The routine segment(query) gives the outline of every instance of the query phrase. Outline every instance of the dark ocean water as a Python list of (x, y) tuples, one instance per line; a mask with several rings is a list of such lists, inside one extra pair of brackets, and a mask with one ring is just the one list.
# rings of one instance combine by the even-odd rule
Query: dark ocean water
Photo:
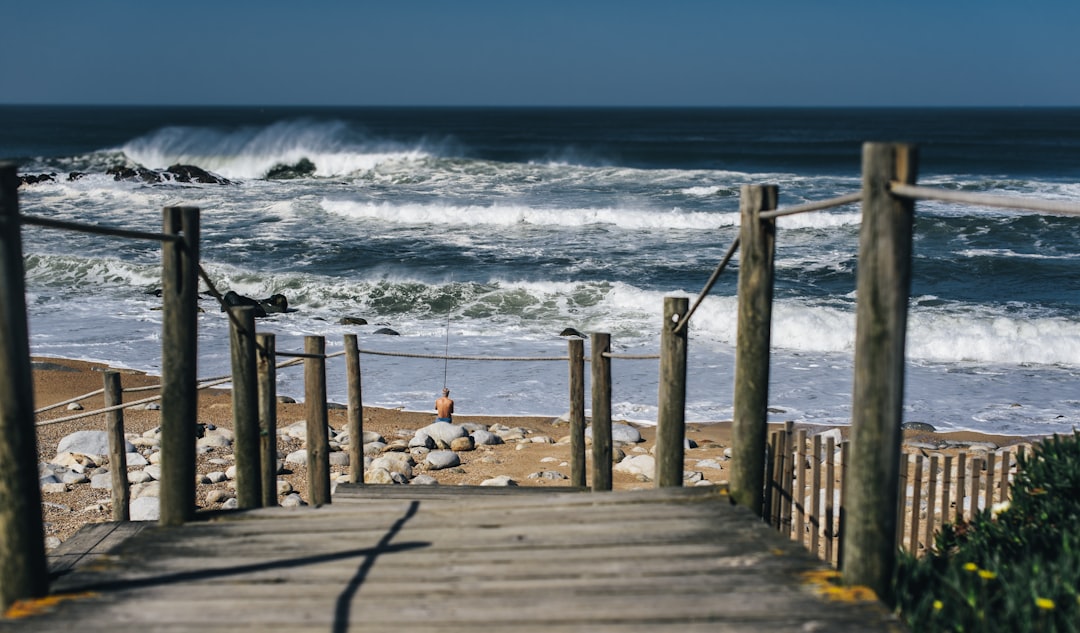
[[(303, 334), (326, 334), (332, 352), (346, 330), (359, 333), (363, 348), (439, 354), (557, 356), (565, 352), (562, 328), (611, 332), (617, 350), (655, 352), (664, 295), (697, 293), (738, 231), (738, 190), (743, 183), (778, 184), (782, 206), (857, 192), (863, 141), (903, 141), (918, 144), (920, 184), (974, 192), (1080, 202), (1080, 109), (606, 109), (52, 107), (0, 106), (0, 158), (16, 160), (21, 174), (56, 173), (56, 179), (19, 189), (24, 213), (157, 231), (163, 205), (194, 204), (202, 209), (204, 265), (219, 287), (254, 296), (285, 293), (296, 311), (261, 321), (260, 328), (278, 333), (281, 348), (299, 348)], [(918, 204), (906, 415), (910, 421), (1004, 433), (1066, 432), (1080, 423), (1080, 281), (1080, 223), (1076, 219), (937, 203)], [(779, 220), (772, 399), (777, 419), (844, 424), (849, 412), (859, 206)], [(33, 351), (156, 371), (160, 346), (155, 298), (145, 293), (158, 283), (160, 255), (154, 246), (29, 228), (25, 232)], [(371, 404), (429, 409), (446, 371), (463, 413), (560, 414), (566, 410), (566, 367), (560, 363), (450, 363), (365, 356), (365, 400)], [(689, 419), (714, 420), (730, 417), (736, 275), (722, 279), (691, 324)], [(630, 419), (655, 420), (656, 362), (628, 361), (615, 367), (615, 414)], [(227, 179), (231, 185), (117, 181), (105, 171), (118, 166), (162, 170), (177, 163), (195, 165)], [(228, 373), (225, 319), (210, 309), (200, 317), (202, 374)], [(293, 179), (267, 178), (276, 168), (308, 161), (315, 171)], [(342, 315), (365, 317), (372, 325), (354, 329), (335, 324)], [(300, 376), (284, 375), (279, 390), (299, 396)], [(343, 400), (344, 385), (331, 368), (331, 396)], [(401, 337), (375, 335), (377, 327), (393, 327)]]

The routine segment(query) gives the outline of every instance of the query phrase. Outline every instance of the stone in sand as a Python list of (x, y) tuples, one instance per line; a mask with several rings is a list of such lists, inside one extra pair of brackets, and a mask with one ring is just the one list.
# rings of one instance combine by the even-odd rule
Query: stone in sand
[(485, 486), (503, 487), (518, 486), (517, 482), (507, 475), (503, 475), (482, 481), (480, 485)]
[[(62, 438), (57, 446), (57, 454), (67, 452), (98, 457), (109, 455), (108, 434), (104, 431), (78, 431)], [(125, 453), (135, 452), (135, 447), (125, 440)]]
[[(613, 442), (629, 444), (636, 443), (643, 441), (639, 431), (633, 427), (625, 424), (613, 423), (611, 433)], [(592, 439), (592, 428), (591, 425), (584, 430), (586, 438)]]
[(459, 466), (461, 462), (459, 456), (454, 452), (449, 450), (431, 451), (426, 457), (425, 463), (429, 469), (438, 470)]
[(445, 422), (436, 422), (417, 431), (417, 434), (422, 433), (427, 435), (437, 442), (443, 442), (448, 446), (452, 443), (454, 439), (467, 436), (469, 431), (460, 426)]
[(643, 475), (651, 479), (655, 479), (655, 460), (653, 456), (649, 455), (636, 455), (625, 459), (614, 466), (614, 471), (635, 475)]
[(133, 521), (157, 521), (160, 517), (160, 500), (156, 497), (145, 496), (134, 499), (129, 506), (130, 519)]

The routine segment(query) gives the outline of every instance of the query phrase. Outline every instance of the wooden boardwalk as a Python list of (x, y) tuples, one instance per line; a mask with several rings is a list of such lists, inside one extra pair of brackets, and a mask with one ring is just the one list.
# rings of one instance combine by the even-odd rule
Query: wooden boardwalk
[(488, 488), (401, 486), (339, 486), (331, 505), (318, 508), (278, 508), (220, 514), (173, 529), (144, 524), (103, 524), (87, 527), (50, 558), (54, 574), (51, 597), (0, 620), (0, 631), (199, 631), (319, 632), (436, 630), (445, 633), (484, 630), (548, 633), (560, 631), (710, 631), (900, 631), (904, 628), (875, 600), (837, 600), (826, 591), (828, 571), (820, 562), (728, 500), (725, 492), (704, 487), (605, 493), (560, 492), (542, 488)]

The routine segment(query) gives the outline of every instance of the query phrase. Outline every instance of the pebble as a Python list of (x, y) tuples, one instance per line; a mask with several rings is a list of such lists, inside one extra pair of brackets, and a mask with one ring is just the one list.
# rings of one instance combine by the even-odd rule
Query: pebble
[(294, 492), (285, 496), (281, 502), (281, 507), (298, 507), (307, 505), (300, 496), (299, 494)]
[(80, 411), (84, 409), (82, 405), (76, 402), (74, 402), (67, 405), (67, 410), (72, 411)]
[(438, 480), (431, 476), (426, 474), (422, 474), (412, 479), (411, 484), (414, 485), (438, 485)]
[(505, 487), (510, 486), (518, 486), (517, 482), (507, 475), (503, 475), (482, 481), (480, 485), (483, 486)]
[(528, 475), (528, 479), (562, 480), (570, 479), (569, 477), (557, 471), (548, 470), (535, 473)]

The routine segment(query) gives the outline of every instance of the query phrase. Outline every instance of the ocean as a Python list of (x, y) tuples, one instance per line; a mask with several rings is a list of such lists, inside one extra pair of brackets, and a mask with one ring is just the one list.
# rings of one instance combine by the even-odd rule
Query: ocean
[[(0, 158), (16, 161), (20, 175), (56, 174), (55, 179), (20, 187), (20, 206), (25, 214), (159, 232), (165, 205), (200, 206), (202, 263), (218, 288), (257, 298), (284, 293), (292, 311), (259, 319), (258, 329), (276, 334), (280, 351), (301, 351), (304, 335), (325, 335), (329, 353), (342, 350), (344, 333), (356, 333), (362, 350), (458, 356), (558, 357), (567, 354), (563, 329), (611, 333), (614, 352), (656, 354), (664, 296), (696, 296), (738, 232), (738, 195), (741, 184), (777, 184), (782, 207), (857, 192), (863, 141), (905, 141), (920, 146), (919, 183), (954, 190), (1080, 202), (1080, 109), (811, 109), (64, 107), (0, 106)], [(917, 204), (904, 418), (939, 428), (1016, 435), (1072, 432), (1080, 418), (1080, 219), (931, 202)], [(859, 207), (851, 206), (778, 219), (770, 420), (829, 425), (850, 423)], [(160, 372), (159, 245), (27, 226), (24, 241), (32, 354), (92, 360), (153, 373)], [(557, 416), (569, 410), (566, 362), (486, 362), (363, 355), (363, 400), (368, 405), (430, 411), (445, 382), (461, 414)], [(687, 421), (703, 422), (731, 418), (738, 261), (719, 281), (690, 323)], [(655, 422), (658, 385), (657, 361), (613, 361), (613, 414), (616, 419)], [(207, 297), (199, 321), (199, 376), (229, 373), (227, 319)], [(174, 164), (194, 165), (229, 181), (226, 185), (116, 179), (109, 171), (121, 167), (162, 171)], [(341, 358), (329, 360), (328, 396), (345, 402), (344, 364)], [(281, 370), (278, 393), (303, 397), (302, 370)], [(364, 318), (369, 325), (340, 325), (343, 317)]]

